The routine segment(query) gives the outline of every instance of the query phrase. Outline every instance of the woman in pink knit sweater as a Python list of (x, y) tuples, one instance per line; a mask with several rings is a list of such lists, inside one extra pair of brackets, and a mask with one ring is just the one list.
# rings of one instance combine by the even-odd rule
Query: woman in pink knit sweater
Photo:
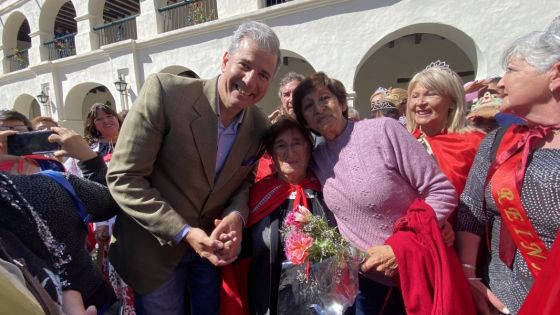
[(434, 209), (439, 223), (443, 224), (457, 204), (457, 197), (453, 187), (439, 169), (435, 162), (403, 126), (393, 119), (383, 118), (352, 122), (347, 119), (348, 108), (346, 91), (341, 82), (319, 72), (303, 80), (294, 92), (294, 108), (298, 121), (326, 139), (313, 152), (313, 168), (323, 188), (324, 200), (335, 216), (340, 232), (357, 248), (369, 254), (368, 258), (361, 264), (360, 293), (355, 304), (355, 314), (379, 314), (382, 309), (387, 314), (406, 314), (399, 289), (392, 290), (396, 283), (394, 277), (398, 269), (395, 256), (390, 246), (384, 244), (393, 231), (393, 225), (397, 219), (404, 216), (411, 203), (418, 198), (422, 198)]

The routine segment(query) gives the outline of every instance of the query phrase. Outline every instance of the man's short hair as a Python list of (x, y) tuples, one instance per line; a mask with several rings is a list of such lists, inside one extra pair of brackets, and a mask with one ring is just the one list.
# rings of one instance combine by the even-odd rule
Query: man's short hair
[(281, 92), (282, 87), (288, 84), (293, 81), (297, 81), (300, 82), (304, 80), (305, 76), (301, 74), (294, 72), (287, 72), (281, 79), (279, 84), (279, 88), (278, 93), (280, 98), (282, 97)]
[(235, 53), (239, 46), (242, 40), (246, 37), (250, 38), (257, 43), (258, 47), (271, 53), (276, 55), (277, 61), (275, 70), (279, 69), (281, 58), (280, 43), (278, 37), (270, 27), (266, 24), (254, 21), (250, 21), (240, 25), (234, 32), (231, 43), (228, 49), (228, 53), (231, 55)]

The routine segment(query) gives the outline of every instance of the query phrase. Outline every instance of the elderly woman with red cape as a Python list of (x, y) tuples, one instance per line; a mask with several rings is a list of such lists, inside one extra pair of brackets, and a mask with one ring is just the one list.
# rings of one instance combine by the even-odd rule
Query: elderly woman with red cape
[[(250, 207), (251, 211), (243, 238), (243, 248), (238, 261), (222, 269), (223, 283), (220, 305), (221, 314), (285, 314), (291, 312), (290, 308), (294, 306), (291, 287), (282, 275), (286, 260), (280, 230), (288, 213), (299, 205), (303, 205), (315, 214), (331, 218), (331, 214), (323, 202), (320, 183), (308, 168), (313, 146), (313, 139), (309, 131), (292, 118), (283, 116), (273, 125), (264, 139), (264, 144), (268, 153), (272, 156), (277, 172), (265, 177), (253, 186), (250, 195)], [(332, 218), (329, 222), (335, 222)]]
[[(444, 62), (438, 61), (432, 63), (425, 69), (416, 74), (412, 79), (408, 87), (407, 122), (407, 128), (423, 145), (427, 151), (435, 160), (442, 171), (453, 185), (459, 196), (462, 192), (470, 169), (479, 145), (486, 134), (469, 125), (466, 116), (466, 106), (463, 85), (460, 77)], [(450, 216), (449, 220), (453, 226), (456, 220), (456, 211)]]

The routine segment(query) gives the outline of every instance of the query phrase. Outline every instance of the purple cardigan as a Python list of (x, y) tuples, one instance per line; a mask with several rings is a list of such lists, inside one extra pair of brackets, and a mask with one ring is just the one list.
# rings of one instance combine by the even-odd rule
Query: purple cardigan
[(395, 120), (388, 118), (378, 118), (360, 121), (356, 123), (349, 121), (345, 130), (336, 139), (322, 143), (313, 152), (313, 168), (323, 187), (324, 202), (334, 214), (340, 231), (344, 237), (362, 251), (376, 245), (382, 245), (393, 232), (393, 225), (397, 219), (405, 215), (408, 208), (414, 199), (421, 197), (435, 210), (438, 221), (442, 224), (457, 206), (457, 198), (455, 189), (440, 170), (433, 158), (429, 156), (424, 148)]

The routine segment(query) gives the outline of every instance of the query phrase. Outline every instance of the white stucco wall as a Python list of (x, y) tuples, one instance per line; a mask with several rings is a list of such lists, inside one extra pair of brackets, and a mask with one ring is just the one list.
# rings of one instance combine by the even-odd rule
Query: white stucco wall
[[(560, 11), (560, 2), (553, 0), (522, 1), (506, 0), (499, 3), (487, 0), (466, 0), (462, 1), (436, 0), (427, 1), (409, 0), (400, 1), (392, 0), (298, 0), (267, 8), (260, 8), (263, 4), (257, 0), (218, 0), (219, 20), (165, 33), (157, 33), (158, 13), (142, 12), (138, 40), (130, 40), (97, 48), (95, 35), (88, 30), (99, 23), (100, 15), (98, 0), (73, 0), (78, 18), (79, 33), (76, 40), (78, 55), (50, 62), (40, 58), (38, 45), (42, 42), (37, 38), (48, 38), (47, 30), (40, 29), (39, 16), (49, 16), (41, 10), (53, 10), (60, 4), (59, 0), (8, 0), (0, 2), (0, 20), (4, 21), (16, 11), (22, 12), (29, 22), (32, 35), (31, 64), (29, 68), (15, 72), (0, 74), (0, 108), (12, 108), (15, 101), (21, 94), (38, 95), (42, 84), (49, 84), (49, 90), (57, 118), (78, 126), (83, 104), (70, 104), (68, 96), (75, 87), (88, 82), (106, 86), (120, 108), (120, 97), (113, 84), (119, 73), (125, 71), (129, 89), (129, 104), (135, 100), (142, 85), (148, 75), (169, 67), (178, 66), (190, 69), (204, 79), (218, 74), (221, 58), (229, 43), (229, 37), (238, 24), (248, 19), (264, 21), (274, 29), (280, 38), (282, 49), (306, 61), (311, 69), (325, 72), (342, 81), (351, 93), (358, 92), (357, 100), (365, 96), (367, 88), (360, 85), (363, 80), (363, 73), (377, 74), (369, 65), (374, 64), (369, 58), (390, 41), (416, 32), (437, 34), (455, 43), (473, 63), (476, 78), (502, 73), (499, 58), (505, 46), (515, 38), (531, 30), (542, 30)], [(269, 113), (278, 103), (276, 78), (261, 106)], [(141, 8), (156, 8), (160, 4), (153, 0), (141, 0)], [(17, 29), (6, 30), (0, 25), (0, 36), (4, 38), (5, 32), (17, 32)], [(395, 72), (407, 72), (407, 65), (403, 63)], [(80, 101), (78, 96), (70, 96), (70, 102)], [(3, 46), (0, 52), (9, 48), (5, 42), (0, 41)], [(281, 69), (280, 74), (293, 69)], [(392, 58), (390, 53), (382, 58)]]

